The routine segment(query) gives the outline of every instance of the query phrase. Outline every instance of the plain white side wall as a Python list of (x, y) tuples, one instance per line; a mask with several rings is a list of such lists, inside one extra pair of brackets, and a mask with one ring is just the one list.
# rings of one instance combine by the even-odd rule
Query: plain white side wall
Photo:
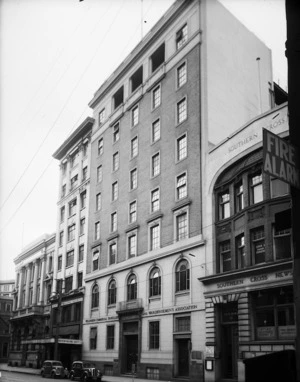
[[(203, 30), (203, 47), (206, 54), (206, 66), (207, 86), (203, 95), (207, 97), (207, 111), (208, 135), (209, 141), (215, 144), (219, 142), (248, 121), (260, 114), (270, 109), (269, 88), (269, 83), (272, 83), (272, 63), (271, 50), (241, 23), (221, 4), (215, 0), (208, 0), (204, 6), (206, 10), (205, 18), (207, 23)], [(260, 100), (259, 81), (257, 57), (260, 57), (261, 103)]]

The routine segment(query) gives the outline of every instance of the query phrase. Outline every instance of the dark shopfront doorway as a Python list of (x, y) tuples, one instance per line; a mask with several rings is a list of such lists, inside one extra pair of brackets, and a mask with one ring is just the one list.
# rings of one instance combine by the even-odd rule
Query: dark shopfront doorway
[(233, 302), (222, 306), (222, 314), (221, 337), (221, 343), (222, 365), (222, 377), (225, 379), (229, 379), (236, 380), (238, 375), (237, 358), (238, 360), (238, 330), (237, 303)]

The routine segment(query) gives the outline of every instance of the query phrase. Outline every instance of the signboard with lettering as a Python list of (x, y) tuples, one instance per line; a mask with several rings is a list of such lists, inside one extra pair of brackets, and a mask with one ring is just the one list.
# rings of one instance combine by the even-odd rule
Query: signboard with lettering
[(270, 175), (280, 179), (287, 183), (291, 184), (290, 185), (300, 189), (300, 181), (299, 168), (297, 167), (299, 154), (296, 148), (278, 136), (263, 128), (263, 171)]

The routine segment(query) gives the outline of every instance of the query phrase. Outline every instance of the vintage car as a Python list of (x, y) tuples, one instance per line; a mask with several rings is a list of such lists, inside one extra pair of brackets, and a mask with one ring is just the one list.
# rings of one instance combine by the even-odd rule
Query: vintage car
[(56, 360), (45, 360), (43, 364), (41, 370), (41, 375), (44, 379), (46, 377), (57, 378), (65, 378), (68, 376), (68, 372), (63, 366), (61, 362)]
[(74, 361), (72, 365), (69, 375), (69, 379), (74, 380), (78, 379), (81, 381), (93, 381), (100, 382), (102, 379), (102, 374), (100, 370), (96, 368), (95, 364), (90, 362), (80, 361)]

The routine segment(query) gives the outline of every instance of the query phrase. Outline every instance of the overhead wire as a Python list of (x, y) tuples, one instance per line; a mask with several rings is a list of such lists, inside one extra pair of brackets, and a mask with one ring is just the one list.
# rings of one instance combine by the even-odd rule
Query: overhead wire
[(46, 134), (43, 140), (39, 145), (38, 148), (20, 176), (16, 183), (1, 206), (0, 209), (1, 210), (9, 199), (12, 194), (23, 178), (29, 168), (38, 154), (44, 143), (52, 131), (67, 105), (85, 74), (89, 68), (96, 56), (104, 40), (112, 27), (120, 12), (123, 7), (125, 0), (123, 0), (121, 5), (118, 11), (115, 15), (113, 20), (110, 24), (109, 27), (101, 40), (99, 45), (92, 57), (85, 68), (83, 72), (75, 84), (67, 99), (54, 122)]

